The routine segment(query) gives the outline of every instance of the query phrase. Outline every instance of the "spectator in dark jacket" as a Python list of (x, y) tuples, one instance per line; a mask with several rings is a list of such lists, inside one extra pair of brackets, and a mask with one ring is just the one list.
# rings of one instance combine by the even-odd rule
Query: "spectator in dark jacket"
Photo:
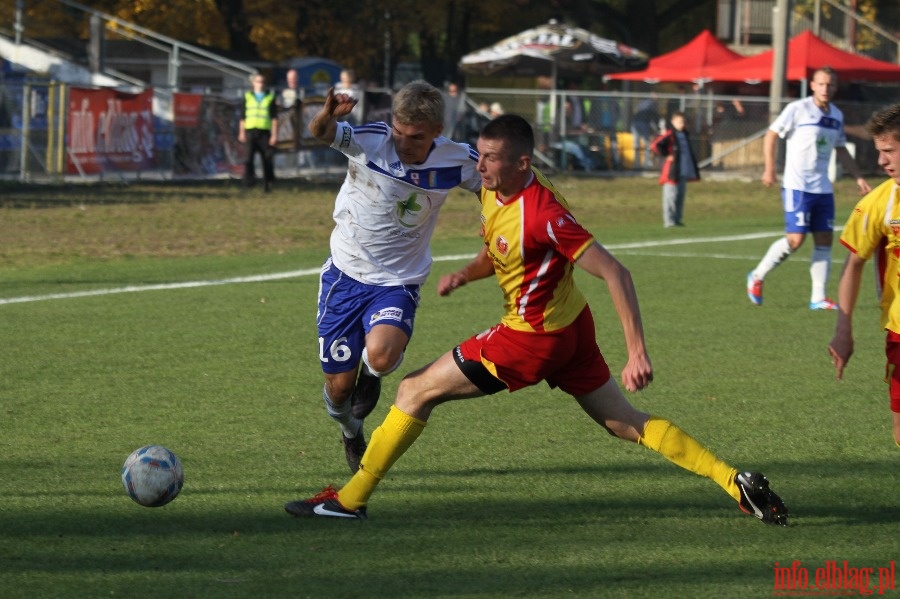
[(652, 151), (663, 159), (659, 182), (662, 186), (662, 204), (664, 227), (683, 226), (682, 220), (687, 182), (699, 180), (700, 176), (695, 157), (691, 148), (687, 130), (685, 128), (685, 118), (683, 112), (674, 112), (671, 117), (669, 128), (655, 139), (651, 145)]

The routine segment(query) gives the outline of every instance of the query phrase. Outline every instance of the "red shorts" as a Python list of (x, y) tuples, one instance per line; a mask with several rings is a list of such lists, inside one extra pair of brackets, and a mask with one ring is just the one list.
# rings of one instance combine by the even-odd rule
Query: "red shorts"
[(557, 387), (574, 396), (584, 395), (604, 385), (610, 378), (610, 371), (597, 345), (593, 317), (587, 305), (573, 323), (563, 329), (549, 333), (541, 333), (517, 331), (500, 324), (463, 342), (459, 346), (464, 359), (482, 362), (489, 371), (506, 384), (510, 392), (534, 385), (545, 379), (551, 388)]
[(889, 383), (890, 406), (892, 411), (896, 413), (900, 413), (900, 367), (900, 334), (888, 330), (887, 335), (885, 352), (887, 359), (885, 382)]

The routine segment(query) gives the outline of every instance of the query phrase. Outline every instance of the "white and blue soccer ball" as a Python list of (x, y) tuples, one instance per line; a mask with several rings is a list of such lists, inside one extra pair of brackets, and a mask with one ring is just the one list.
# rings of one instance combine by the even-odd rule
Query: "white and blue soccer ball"
[(121, 477), (123, 486), (131, 499), (144, 507), (157, 507), (165, 505), (177, 497), (183, 486), (183, 467), (177, 456), (167, 448), (157, 445), (149, 445), (138, 449), (130, 454), (123, 465)]

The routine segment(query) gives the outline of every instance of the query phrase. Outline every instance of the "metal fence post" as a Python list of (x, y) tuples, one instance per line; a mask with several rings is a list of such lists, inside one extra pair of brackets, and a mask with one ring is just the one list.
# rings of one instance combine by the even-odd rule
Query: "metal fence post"
[(29, 143), (30, 107), (31, 84), (26, 84), (23, 89), (22, 114), (22, 127), (20, 147), (20, 169), (19, 178), (21, 182), (27, 181), (27, 155)]

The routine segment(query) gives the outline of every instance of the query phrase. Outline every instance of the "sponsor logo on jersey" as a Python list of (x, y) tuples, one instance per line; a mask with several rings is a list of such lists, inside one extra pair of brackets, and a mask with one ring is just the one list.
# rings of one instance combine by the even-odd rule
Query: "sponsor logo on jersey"
[(395, 307), (390, 307), (388, 308), (384, 308), (371, 315), (370, 325), (382, 320), (390, 320), (402, 322), (403, 318), (403, 310)]
[(342, 131), (342, 138), (339, 147), (345, 148), (349, 147), (352, 135), (352, 130), (348, 127), (344, 127)]
[(431, 211), (432, 202), (430, 196), (412, 193), (404, 200), (398, 200), (396, 203), (397, 209), (396, 211), (399, 222), (403, 227), (410, 228), (414, 228), (418, 226)]

